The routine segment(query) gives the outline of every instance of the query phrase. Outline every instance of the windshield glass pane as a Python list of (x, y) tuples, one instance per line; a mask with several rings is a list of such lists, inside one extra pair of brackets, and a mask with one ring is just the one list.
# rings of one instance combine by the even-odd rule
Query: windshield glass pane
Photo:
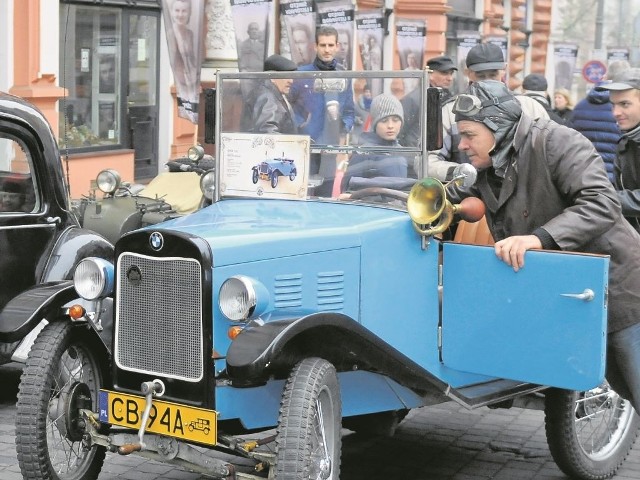
[[(217, 89), (219, 137), (217, 144), (220, 166), (221, 196), (232, 195), (303, 199), (308, 198), (330, 198), (347, 200), (353, 192), (367, 188), (387, 188), (408, 192), (417, 179), (423, 176), (423, 131), (426, 103), (423, 93), (428, 80), (425, 71), (378, 72), (314, 71), (296, 72), (222, 73), (218, 75)], [(414, 80), (418, 87), (405, 95), (394, 93), (401, 92), (407, 78)], [(374, 196), (365, 200), (387, 204), (388, 200)]]

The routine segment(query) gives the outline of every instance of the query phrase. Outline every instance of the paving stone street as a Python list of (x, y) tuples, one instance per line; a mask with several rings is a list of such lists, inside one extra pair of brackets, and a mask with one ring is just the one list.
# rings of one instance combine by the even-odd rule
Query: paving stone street
[[(492, 410), (485, 408), (470, 411), (452, 402), (441, 405), (412, 411), (402, 423), (393, 438), (365, 438), (344, 430), (341, 480), (525, 480), (529, 479), (542, 480), (565, 479), (551, 458), (544, 435), (544, 420), (542, 412), (517, 408), (506, 410)], [(14, 426), (15, 402), (20, 371), (19, 365), (11, 364), (0, 368), (0, 480), (22, 480), (16, 457)], [(126, 457), (108, 454), (98, 480), (203, 480), (207, 477), (171, 466), (134, 456)], [(636, 480), (640, 478), (640, 443), (638, 443), (614, 480)]]

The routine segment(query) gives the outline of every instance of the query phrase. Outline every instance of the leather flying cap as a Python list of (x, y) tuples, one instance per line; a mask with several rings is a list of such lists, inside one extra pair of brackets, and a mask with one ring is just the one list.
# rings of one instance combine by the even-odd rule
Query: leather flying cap
[(264, 71), (293, 71), (297, 70), (297, 65), (292, 61), (280, 55), (274, 54), (265, 59), (264, 64)]
[(596, 91), (601, 91), (608, 90), (619, 91), (633, 89), (640, 89), (640, 68), (629, 68), (616, 76), (614, 81), (610, 83), (603, 83), (595, 87)]
[(494, 132), (519, 121), (522, 111), (520, 104), (502, 82), (491, 80), (472, 83), (465, 94), (459, 95), (454, 102), (453, 109), (456, 122), (468, 120), (482, 123)]
[(548, 87), (548, 83), (546, 79), (542, 74), (537, 73), (533, 73), (526, 76), (525, 77), (522, 84), (522, 88), (529, 91), (545, 92)]
[(504, 70), (506, 66), (502, 50), (498, 45), (483, 43), (475, 46), (469, 50), (466, 59), (466, 67), (475, 72), (479, 71), (494, 70)]
[(447, 72), (453, 70), (458, 70), (450, 57), (445, 55), (432, 58), (427, 61), (427, 67), (431, 70), (442, 72)]

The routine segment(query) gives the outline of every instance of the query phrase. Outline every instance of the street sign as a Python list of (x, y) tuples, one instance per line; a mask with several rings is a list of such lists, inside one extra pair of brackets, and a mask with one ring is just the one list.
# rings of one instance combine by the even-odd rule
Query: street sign
[(584, 66), (582, 70), (582, 74), (584, 78), (587, 82), (593, 83), (597, 83), (603, 80), (605, 74), (607, 69), (606, 65), (602, 62), (598, 60), (592, 60), (587, 62)]

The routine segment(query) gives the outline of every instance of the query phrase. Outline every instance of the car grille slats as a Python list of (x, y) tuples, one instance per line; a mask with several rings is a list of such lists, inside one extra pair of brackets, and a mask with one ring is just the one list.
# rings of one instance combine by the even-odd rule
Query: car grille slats
[(117, 271), (117, 297), (115, 359), (121, 369), (195, 382), (203, 378), (203, 342), (201, 275), (200, 265), (196, 260), (187, 258), (158, 258), (129, 253), (124, 253), (119, 257)]

